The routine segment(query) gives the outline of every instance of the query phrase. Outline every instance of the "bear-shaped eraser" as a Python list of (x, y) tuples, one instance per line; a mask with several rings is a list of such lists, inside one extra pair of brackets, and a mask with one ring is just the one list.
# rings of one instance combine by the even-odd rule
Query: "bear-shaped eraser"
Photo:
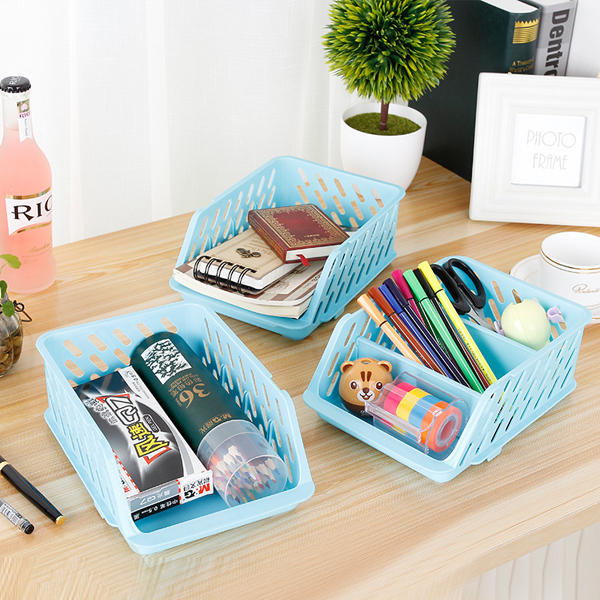
[(393, 379), (391, 374), (392, 366), (388, 361), (380, 361), (370, 358), (360, 358), (354, 361), (347, 361), (341, 364), (341, 376), (339, 384), (339, 394), (345, 407), (352, 412), (360, 416), (363, 412), (366, 400), (372, 401), (376, 399), (385, 384), (391, 383)]

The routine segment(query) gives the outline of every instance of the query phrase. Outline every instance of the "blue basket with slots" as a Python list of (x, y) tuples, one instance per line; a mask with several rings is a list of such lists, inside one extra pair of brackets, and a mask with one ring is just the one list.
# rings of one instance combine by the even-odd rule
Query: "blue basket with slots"
[[(472, 268), (482, 281), (488, 300), (484, 314), (492, 321), (512, 302), (527, 298), (536, 298), (545, 309), (558, 305), (565, 322), (552, 327), (551, 342), (537, 351), (463, 318), (466, 326), (498, 379), (481, 394), (400, 355), (362, 309), (346, 315), (337, 323), (310, 384), (304, 395), (305, 402), (318, 413), (321, 418), (407, 466), (438, 482), (451, 480), (470, 465), (493, 459), (502, 451), (502, 447), (575, 389), (574, 373), (584, 327), (590, 320), (590, 312), (582, 306), (501, 272), (470, 258), (460, 257)], [(427, 449), (389, 427), (376, 426), (370, 419), (356, 416), (344, 408), (338, 393), (341, 363), (364, 357), (391, 363), (393, 376), (401, 379), (442, 401), (464, 407), (462, 430), (448, 453), (437, 454)]]
[[(46, 421), (89, 492), (100, 515), (111, 525), (118, 528), (132, 549), (141, 554), (149, 554), (287, 511), (311, 497), (314, 489), (292, 401), (288, 393), (279, 389), (266, 369), (217, 315), (199, 304), (180, 302), (121, 316), (52, 331), (41, 335), (36, 344), (44, 360), (49, 406), (45, 414)], [(237, 402), (276, 450), (289, 469), (288, 484), (282, 492), (229, 508), (217, 493), (157, 513), (135, 522), (131, 516), (113, 451), (71, 386), (110, 372), (129, 363), (129, 355), (138, 343), (153, 333), (166, 330), (178, 332), (225, 386), (234, 391)]]
[(298, 319), (266, 315), (247, 310), (189, 289), (171, 278), (170, 284), (185, 300), (205, 303), (217, 312), (294, 339), (302, 339), (309, 335), (318, 325), (340, 316), (348, 302), (356, 295), (395, 258), (394, 239), (400, 199), (405, 195), (403, 189), (391, 184), (349, 173), (312, 162), (292, 157), (277, 157), (266, 163), (213, 200), (210, 205), (195, 212), (190, 222), (177, 262), (177, 267), (190, 261), (210, 249), (248, 228), (247, 213), (251, 209), (315, 203), (339, 226), (358, 229), (328, 257), (307, 310)]

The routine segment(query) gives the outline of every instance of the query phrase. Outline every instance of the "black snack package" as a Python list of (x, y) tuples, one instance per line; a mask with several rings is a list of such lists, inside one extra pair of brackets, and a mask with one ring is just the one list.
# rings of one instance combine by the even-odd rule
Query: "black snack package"
[(126, 367), (76, 387), (75, 391), (107, 440), (115, 456), (124, 489), (134, 520), (138, 519), (191, 500), (212, 492), (212, 473), (207, 471), (165, 412), (132, 368)]

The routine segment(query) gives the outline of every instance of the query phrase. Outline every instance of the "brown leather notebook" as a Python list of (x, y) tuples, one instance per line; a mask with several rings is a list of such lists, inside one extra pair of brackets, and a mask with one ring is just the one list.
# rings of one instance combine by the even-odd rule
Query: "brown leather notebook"
[(248, 222), (284, 263), (301, 262), (305, 263), (310, 259), (323, 259), (330, 255), (334, 249), (344, 242), (349, 236), (314, 204), (308, 204), (252, 210), (248, 211)]

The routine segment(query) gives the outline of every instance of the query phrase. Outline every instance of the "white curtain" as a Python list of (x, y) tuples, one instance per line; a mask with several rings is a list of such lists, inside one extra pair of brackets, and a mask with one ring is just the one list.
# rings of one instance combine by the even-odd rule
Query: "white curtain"
[(321, 39), (327, 19), (327, 0), (228, 0), (224, 1), (108, 0), (0, 0), (2, 35), (0, 39), (0, 75), (21, 74), (31, 78), (34, 134), (53, 166), (55, 206), (54, 225), (55, 245), (194, 210), (273, 156), (289, 154), (338, 166), (338, 116), (350, 100), (341, 83), (330, 76), (323, 57)]
[[(340, 112), (353, 102), (338, 79), (330, 76), (324, 61), (321, 39), (328, 19), (328, 0), (90, 0), (0, 0), (0, 76), (20, 73), (31, 78), (34, 131), (53, 168), (55, 208), (54, 239), (59, 244), (193, 210), (204, 205), (250, 171), (275, 155), (290, 154), (340, 167), (338, 141)], [(598, 0), (580, 0), (569, 72), (594, 76), (600, 69), (596, 27), (600, 14)]]

